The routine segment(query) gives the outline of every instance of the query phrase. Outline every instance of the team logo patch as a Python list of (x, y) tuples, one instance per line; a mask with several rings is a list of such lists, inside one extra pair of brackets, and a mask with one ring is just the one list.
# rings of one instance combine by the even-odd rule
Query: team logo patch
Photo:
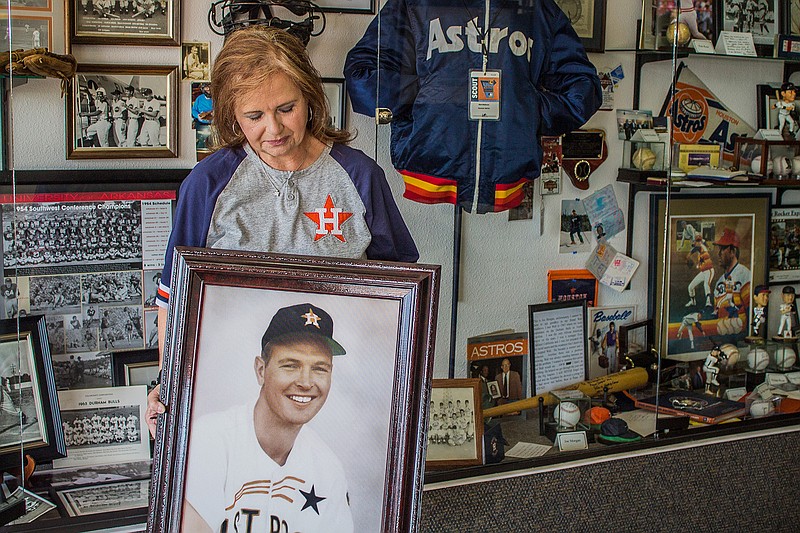
[(342, 242), (346, 242), (341, 227), (354, 213), (349, 212), (345, 212), (340, 208), (336, 208), (333, 203), (331, 196), (328, 195), (323, 208), (318, 208), (311, 212), (306, 212), (303, 214), (318, 225), (314, 237), (314, 242), (328, 235), (332, 235)]

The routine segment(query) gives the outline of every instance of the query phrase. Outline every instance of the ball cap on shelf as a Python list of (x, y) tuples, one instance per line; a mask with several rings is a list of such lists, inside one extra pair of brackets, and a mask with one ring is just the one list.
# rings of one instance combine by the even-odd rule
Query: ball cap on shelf
[(261, 344), (262, 348), (268, 343), (290, 333), (307, 333), (324, 337), (331, 349), (333, 355), (345, 355), (346, 351), (333, 337), (333, 321), (330, 315), (322, 309), (310, 303), (306, 303), (282, 308), (276, 312), (262, 338)]
[(640, 435), (630, 430), (626, 422), (619, 418), (610, 418), (601, 424), (600, 431), (598, 438), (602, 441), (610, 443), (624, 443), (637, 441), (641, 439)]
[(724, 228), (722, 234), (714, 243), (715, 245), (720, 246), (731, 246), (740, 247), (740, 242), (738, 237), (736, 233), (733, 229), (729, 228)]
[(592, 429), (598, 429), (602, 423), (611, 418), (611, 412), (605, 407), (596, 406), (587, 410), (584, 416), (584, 421), (592, 427)]

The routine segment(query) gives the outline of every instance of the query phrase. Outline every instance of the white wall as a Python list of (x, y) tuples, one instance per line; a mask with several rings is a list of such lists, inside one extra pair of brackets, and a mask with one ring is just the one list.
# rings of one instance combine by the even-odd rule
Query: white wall
[[(545, 198), (546, 218), (543, 237), (530, 222), (508, 222), (507, 213), (464, 216), (456, 353), (456, 377), (466, 376), (466, 337), (506, 328), (527, 331), (527, 305), (547, 301), (546, 275), (549, 269), (582, 268), (587, 254), (558, 255), (560, 202), (565, 198), (581, 198), (606, 185), (612, 183), (622, 210), (626, 213), (628, 185), (616, 182), (617, 168), (621, 162), (622, 142), (615, 138), (615, 112), (598, 112), (587, 125), (608, 131), (609, 159), (590, 177), (591, 191), (576, 190), (565, 176), (562, 196)], [(13, 90), (13, 157), (17, 169), (136, 168), (190, 168), (195, 162), (193, 138), (188, 110), (189, 83), (180, 84), (180, 158), (162, 160), (65, 160), (64, 107), (56, 80), (33, 80)], [(391, 166), (389, 156), (389, 125), (377, 130), (371, 119), (349, 113), (348, 124), (360, 132), (354, 146), (375, 157), (386, 171), (399, 205), (421, 251), (421, 262), (443, 265), (435, 367), (437, 377), (446, 377), (448, 369), (453, 236), (453, 206), (419, 204), (402, 199), (403, 183)], [(781, 80), (782, 68), (780, 62), (693, 58), (688, 61), (701, 80), (748, 123), (755, 124), (755, 84)], [(636, 22), (641, 13), (641, 0), (612, 0), (608, 8), (605, 54), (589, 54), (597, 68), (623, 66), (625, 77), (616, 90), (615, 101), (616, 108), (632, 107)], [(363, 33), (371, 18), (364, 15), (332, 15), (328, 15), (328, 27), (322, 36), (313, 38), (308, 48), (322, 76), (341, 77), (345, 54)], [(647, 198), (643, 193), (637, 201), (635, 242), (630, 254), (642, 263), (629, 290), (621, 294), (601, 286), (600, 305), (637, 304), (640, 319), (645, 317), (647, 301)], [(180, 64), (180, 48), (76, 46), (72, 50), (79, 62), (134, 64)], [(210, 31), (207, 24), (209, 0), (183, 0), (181, 38), (185, 41), (211, 41), (212, 55), (218, 53), (223, 39)], [(640, 108), (659, 112), (669, 85), (669, 63), (646, 66)], [(61, 2), (54, 2), (54, 33), (58, 36), (63, 18)], [(612, 239), (612, 245), (623, 251), (625, 245), (624, 234)], [(63, 34), (54, 47), (63, 52)]]

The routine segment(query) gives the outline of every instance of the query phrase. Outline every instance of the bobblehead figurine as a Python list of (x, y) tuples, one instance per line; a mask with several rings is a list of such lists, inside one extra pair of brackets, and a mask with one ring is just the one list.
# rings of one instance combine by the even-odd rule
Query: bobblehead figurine
[(703, 365), (703, 370), (705, 373), (705, 393), (715, 395), (719, 394), (719, 384), (717, 377), (720, 371), (719, 364), (722, 354), (720, 347), (715, 345), (709, 353)]
[[(796, 86), (791, 82), (784, 82), (778, 92), (778, 101), (772, 105), (772, 109), (778, 109), (778, 131), (783, 135), (785, 140), (793, 140), (798, 128), (798, 125), (794, 118), (795, 110)], [(788, 129), (784, 134), (784, 128)]]
[(796, 340), (797, 314), (797, 307), (795, 299), (795, 289), (791, 286), (785, 286), (782, 291), (782, 298), (783, 302), (780, 306), (781, 317), (777, 335), (774, 340), (785, 340), (789, 339)]
[(750, 343), (759, 343), (763, 342), (766, 336), (767, 313), (770, 291), (766, 285), (761, 284), (755, 287), (753, 294), (753, 299), (754, 305), (752, 310), (751, 327), (751, 334), (745, 340)]

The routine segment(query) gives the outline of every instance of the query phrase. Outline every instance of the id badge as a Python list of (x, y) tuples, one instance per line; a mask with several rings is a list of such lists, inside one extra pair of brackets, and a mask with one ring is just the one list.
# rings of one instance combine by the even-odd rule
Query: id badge
[(471, 70), (469, 74), (470, 91), (469, 114), (469, 120), (500, 120), (501, 82), (501, 70)]

